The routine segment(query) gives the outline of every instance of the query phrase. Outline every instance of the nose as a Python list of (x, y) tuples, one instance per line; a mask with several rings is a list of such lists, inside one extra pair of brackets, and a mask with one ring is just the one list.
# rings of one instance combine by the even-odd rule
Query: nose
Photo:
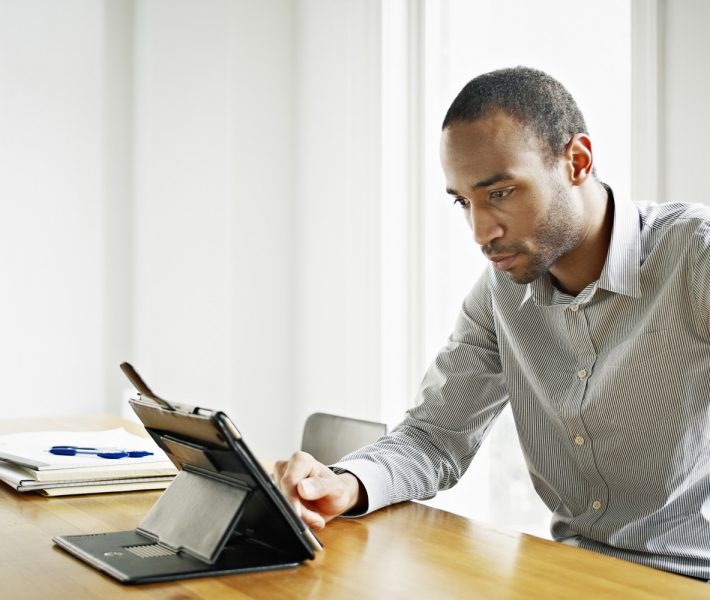
[(474, 239), (478, 245), (484, 246), (504, 235), (504, 231), (501, 224), (494, 214), (486, 207), (479, 207), (471, 206), (469, 217)]

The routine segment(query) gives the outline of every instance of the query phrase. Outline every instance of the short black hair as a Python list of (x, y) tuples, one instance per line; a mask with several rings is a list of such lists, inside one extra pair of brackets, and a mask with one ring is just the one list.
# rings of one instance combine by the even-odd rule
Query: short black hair
[(443, 121), (442, 130), (454, 122), (478, 120), (499, 109), (519, 121), (522, 125), (530, 128), (537, 136), (543, 147), (543, 152), (550, 163), (559, 158), (572, 136), (578, 133), (588, 134), (584, 118), (573, 97), (560, 82), (542, 71), (526, 67), (519, 66), (489, 72), (472, 79), (459, 93), (450, 106)]

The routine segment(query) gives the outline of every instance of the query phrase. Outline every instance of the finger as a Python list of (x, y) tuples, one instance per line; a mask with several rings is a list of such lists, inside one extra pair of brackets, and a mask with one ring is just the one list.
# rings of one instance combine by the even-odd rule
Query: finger
[(302, 509), (300, 516), (303, 521), (310, 527), (314, 529), (324, 529), (326, 522), (322, 515), (315, 511), (309, 509), (301, 505)]
[(279, 460), (274, 462), (274, 466), (273, 473), (276, 480), (279, 481), (283, 475), (286, 469), (287, 461)]
[(338, 496), (342, 493), (340, 482), (334, 478), (310, 477), (300, 481), (297, 485), (297, 490), (300, 497), (305, 500), (317, 500), (329, 495)]
[(289, 502), (293, 508), (295, 513), (298, 517), (303, 518), (303, 514), (306, 509), (301, 502), (297, 497), (289, 498)]

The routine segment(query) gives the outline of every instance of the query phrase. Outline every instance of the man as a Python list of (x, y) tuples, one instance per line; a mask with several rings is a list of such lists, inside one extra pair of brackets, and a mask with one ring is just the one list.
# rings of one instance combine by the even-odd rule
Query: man
[(424, 377), (416, 406), (393, 432), (328, 469), (303, 452), (275, 465), (279, 485), (309, 525), (318, 528), (339, 514), (363, 514), (402, 500), (428, 497), (457, 483), (503, 406), (510, 402), (533, 485), (553, 514), (551, 528), (554, 539), (647, 565), (710, 580), (710, 209), (695, 204), (636, 204), (617, 198), (595, 175), (592, 145), (583, 117), (569, 93), (556, 81), (540, 71), (519, 67), (486, 73), (468, 83), (450, 106), (442, 127), (441, 156), (447, 187), (473, 231), (474, 239), (492, 263), (464, 301), (454, 332)]

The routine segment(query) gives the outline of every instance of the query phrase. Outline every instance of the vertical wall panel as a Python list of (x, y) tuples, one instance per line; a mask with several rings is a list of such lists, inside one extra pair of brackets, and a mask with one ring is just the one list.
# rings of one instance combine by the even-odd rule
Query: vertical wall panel
[(102, 111), (103, 2), (84, 0), (17, 2), (0, 1), (0, 270), (3, 288), (0, 297), (0, 360), (3, 391), (3, 416), (24, 416), (106, 411), (108, 404), (103, 370), (104, 348), (103, 244), (104, 174), (102, 167), (103, 130)]
[(380, 293), (380, 106), (380, 3), (375, 1), (341, 2), (309, 0), (299, 3), (298, 28), (297, 133), (297, 288), (296, 381), (300, 423), (308, 412), (323, 410), (364, 418), (380, 418), (380, 334), (379, 327)]
[(180, 401), (228, 409), (258, 451), (271, 457), (292, 449), (297, 439), (290, 420), (292, 327), (292, 207), (294, 190), (292, 114), (292, 15), (289, 1), (261, 3), (215, 0), (200, 2), (155, 0), (136, 4), (135, 207), (135, 311), (134, 333), (136, 361), (162, 394)]

